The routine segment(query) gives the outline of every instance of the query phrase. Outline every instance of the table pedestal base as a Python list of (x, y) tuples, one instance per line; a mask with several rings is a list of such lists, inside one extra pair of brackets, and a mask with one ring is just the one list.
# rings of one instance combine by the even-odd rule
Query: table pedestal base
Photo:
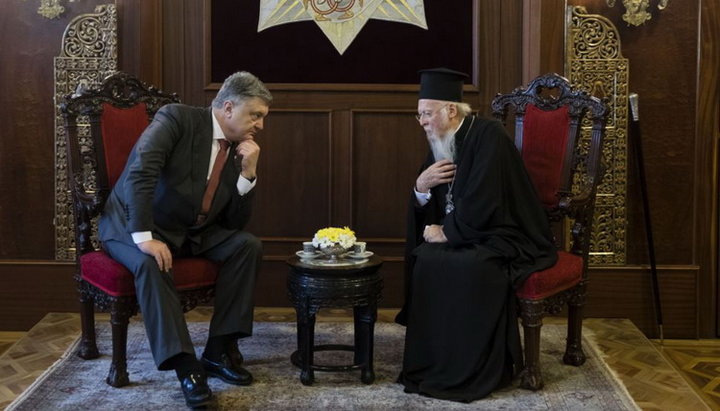
[[(305, 385), (311, 385), (314, 381), (314, 371), (342, 372), (345, 371), (361, 370), (361, 381), (366, 384), (370, 384), (374, 382), (375, 376), (374, 372), (372, 368), (372, 364), (357, 363), (344, 365), (322, 365), (314, 364), (309, 366), (307, 371), (305, 371), (299, 349), (291, 354), (291, 362), (297, 367), (302, 369), (301, 374), (301, 382)], [(354, 352), (356, 348), (350, 345), (336, 344), (314, 345), (312, 352), (329, 351), (345, 351)]]
[[(382, 278), (377, 273), (382, 261), (373, 256), (369, 262), (350, 268), (311, 267), (291, 258), (288, 262), (292, 268), (288, 278), (288, 286), (289, 296), (296, 310), (298, 331), (297, 340), (298, 349), (291, 356), (292, 363), (301, 369), (300, 380), (305, 385), (311, 385), (314, 381), (314, 371), (344, 371), (361, 370), (361, 381), (366, 384), (374, 383), (373, 354), (374, 326), (377, 316), (377, 303), (380, 298), (382, 286)], [(314, 345), (314, 331), (317, 311), (326, 307), (340, 308), (352, 306), (354, 317), (354, 345), (329, 344), (323, 345)], [(313, 353), (317, 351), (334, 351), (332, 350), (350, 351), (354, 353), (352, 365), (314, 365)]]

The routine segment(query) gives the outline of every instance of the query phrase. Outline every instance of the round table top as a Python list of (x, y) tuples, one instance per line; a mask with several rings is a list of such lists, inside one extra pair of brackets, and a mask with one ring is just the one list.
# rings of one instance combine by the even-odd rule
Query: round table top
[(355, 272), (362, 272), (378, 268), (382, 265), (383, 261), (379, 256), (373, 255), (367, 258), (367, 261), (357, 262), (353, 264), (343, 265), (339, 264), (335, 265), (319, 265), (311, 264), (307, 261), (302, 259), (299, 256), (295, 255), (290, 257), (285, 262), (294, 269), (307, 273), (328, 274), (337, 273), (346, 275)]

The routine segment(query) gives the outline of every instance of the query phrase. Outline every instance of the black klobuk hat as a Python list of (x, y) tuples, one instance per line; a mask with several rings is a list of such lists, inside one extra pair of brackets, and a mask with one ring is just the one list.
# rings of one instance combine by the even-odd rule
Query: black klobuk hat
[(445, 68), (437, 68), (433, 69), (419, 70), (421, 76), (420, 85), (419, 99), (429, 99), (458, 102), (462, 102), (462, 92), (465, 79), (470, 78), (467, 74)]

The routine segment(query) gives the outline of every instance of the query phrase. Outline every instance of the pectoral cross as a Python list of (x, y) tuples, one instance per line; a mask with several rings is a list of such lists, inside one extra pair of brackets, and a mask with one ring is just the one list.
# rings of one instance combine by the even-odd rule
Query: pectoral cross
[(455, 210), (454, 204), (452, 198), (452, 194), (453, 193), (449, 192), (445, 195), (446, 200), (446, 204), (445, 209), (446, 215), (450, 213)]

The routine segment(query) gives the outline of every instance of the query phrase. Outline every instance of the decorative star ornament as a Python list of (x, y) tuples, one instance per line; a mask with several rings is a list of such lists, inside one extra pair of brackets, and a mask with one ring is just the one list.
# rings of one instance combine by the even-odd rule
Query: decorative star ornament
[(274, 26), (301, 21), (314, 20), (339, 53), (343, 54), (370, 18), (395, 22), (412, 24), (427, 29), (423, 0), (260, 0), (260, 11), (258, 27), (258, 32)]

